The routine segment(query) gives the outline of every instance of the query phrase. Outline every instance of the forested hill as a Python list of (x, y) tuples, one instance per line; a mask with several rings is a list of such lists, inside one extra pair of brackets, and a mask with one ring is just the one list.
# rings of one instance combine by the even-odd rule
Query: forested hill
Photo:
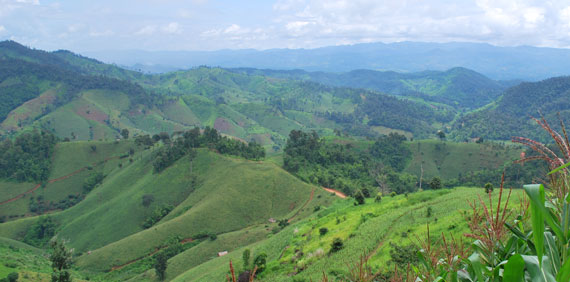
[(83, 140), (119, 138), (121, 129), (127, 129), (133, 134), (153, 134), (186, 130), (196, 126), (203, 127), (210, 126), (224, 134), (234, 136), (248, 142), (254, 140), (269, 149), (277, 150), (284, 145), (288, 133), (292, 130), (315, 130), (324, 135), (331, 135), (335, 130), (356, 135), (374, 136), (396, 130), (418, 137), (431, 137), (443, 124), (451, 121), (456, 113), (452, 107), (441, 104), (420, 102), (396, 97), (369, 90), (328, 86), (316, 82), (274, 78), (206, 67), (157, 75), (146, 75), (118, 68), (65, 51), (47, 52), (30, 49), (11, 41), (0, 42), (0, 56), (2, 72), (0, 83), (0, 97), (2, 101), (0, 112), (0, 128), (4, 133), (17, 132), (33, 128), (41, 128), (55, 133), (58, 137)]
[(64, 50), (60, 50), (52, 52), (48, 52), (41, 50), (28, 48), (14, 41), (0, 41), (0, 59), (16, 59), (47, 66), (57, 67), (80, 74), (89, 75), (102, 75), (113, 78), (134, 80), (143, 77), (143, 73), (123, 69), (113, 65), (103, 63), (94, 59), (89, 58)]
[(556, 129), (559, 122), (558, 113), (564, 122), (570, 120), (570, 76), (553, 78), (533, 83), (524, 83), (508, 89), (497, 102), (482, 110), (467, 114), (459, 118), (453, 126), (456, 136), (460, 139), (466, 138), (481, 137), (488, 139), (495, 139), (510, 140), (512, 136), (522, 136), (541, 139), (546, 141), (546, 137), (537, 124), (529, 119), (530, 115), (537, 118), (543, 115)]
[(400, 73), (392, 71), (357, 70), (343, 73), (309, 72), (302, 70), (276, 70), (244, 68), (230, 69), (233, 71), (281, 78), (313, 81), (333, 86), (363, 88), (401, 96), (420, 98), (426, 101), (442, 103), (459, 108), (476, 108), (486, 105), (498, 97), (507, 87), (515, 85), (519, 81), (496, 81), (474, 71), (459, 66), (445, 71), (427, 71), (412, 73)]

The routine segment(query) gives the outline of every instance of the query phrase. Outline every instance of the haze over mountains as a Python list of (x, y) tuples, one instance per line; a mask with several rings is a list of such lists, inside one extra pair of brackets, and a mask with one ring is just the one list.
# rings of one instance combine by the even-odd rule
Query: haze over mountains
[(228, 68), (237, 68), (246, 67), (268, 69), (302, 69), (308, 71), (345, 72), (358, 69), (387, 70), (402, 72), (416, 72), (430, 70), (444, 71), (456, 67), (465, 67), (497, 80), (508, 80), (517, 79), (534, 81), (556, 76), (566, 75), (570, 73), (570, 49), (564, 49), (523, 46), (517, 47), (500, 47), (487, 44), (458, 42), (448, 43), (401, 42), (399, 43), (372, 43), (334, 46), (312, 49), (271, 49), (262, 51), (251, 49), (208, 51), (163, 51), (119, 50), (84, 52), (88, 56), (93, 57), (108, 63), (113, 63), (131, 68), (151, 72), (162, 72), (189, 68), (202, 65), (217, 66)]

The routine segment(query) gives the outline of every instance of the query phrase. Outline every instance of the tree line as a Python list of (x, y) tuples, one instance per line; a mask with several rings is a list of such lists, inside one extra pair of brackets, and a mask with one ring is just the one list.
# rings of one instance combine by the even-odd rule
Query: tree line
[(265, 149), (259, 144), (253, 141), (248, 143), (221, 135), (215, 128), (207, 127), (202, 131), (198, 127), (184, 132), (177, 132), (170, 136), (166, 133), (157, 134), (153, 136), (145, 135), (135, 137), (135, 143), (139, 145), (153, 145), (157, 142), (162, 141), (165, 145), (154, 154), (153, 161), (154, 172), (160, 172), (168, 167), (181, 158), (188, 155), (192, 158), (196, 155), (195, 148), (208, 148), (216, 151), (221, 154), (236, 156), (251, 160), (259, 160), (265, 157)]
[(379, 189), (383, 191), (400, 193), (411, 192), (416, 189), (416, 177), (410, 174), (402, 172), (413, 155), (406, 142), (406, 137), (397, 133), (393, 133), (379, 137), (373, 144), (360, 153), (349, 144), (344, 145), (325, 142), (316, 132), (305, 132), (298, 130), (292, 130), (289, 135), (284, 152), (284, 168), (305, 181), (310, 183), (340, 190), (349, 196), (360, 193), (367, 197), (376, 196), (371, 192)]

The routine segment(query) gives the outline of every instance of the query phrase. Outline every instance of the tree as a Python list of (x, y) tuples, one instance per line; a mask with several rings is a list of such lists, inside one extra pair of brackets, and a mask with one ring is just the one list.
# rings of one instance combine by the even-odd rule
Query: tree
[(167, 262), (168, 258), (166, 254), (163, 252), (159, 252), (156, 256), (154, 265), (153, 266), (160, 281), (163, 281), (165, 277), (165, 273), (167, 266)]
[(53, 252), (50, 257), (52, 264), (52, 282), (68, 282), (72, 281), (71, 276), (68, 270), (71, 266), (72, 262), (72, 250), (68, 250), (65, 246), (64, 242), (57, 240), (51, 241), (51, 247)]
[(243, 251), (242, 256), (243, 262), (243, 266), (244, 270), (247, 270), (249, 266), (249, 264), (251, 252), (249, 249), (247, 249)]
[(365, 202), (365, 198), (363, 194), (359, 189), (355, 194), (355, 200), (356, 200), (358, 205), (363, 205)]
[(120, 133), (123, 138), (124, 139), (128, 139), (129, 137), (129, 130), (125, 128), (121, 130), (121, 133)]
[(441, 180), (439, 177), (433, 177), (429, 184), (430, 188), (434, 190), (443, 188), (442, 187)]
[(319, 229), (319, 233), (322, 237), (323, 236), (327, 233), (328, 233), (328, 228), (324, 227), (323, 227)]
[(436, 134), (437, 134), (437, 135), (440, 139), (441, 140), (443, 141), (446, 137), (445, 133), (441, 130), (438, 130)]
[(486, 183), (484, 187), (485, 191), (487, 194), (493, 192), (494, 187), (493, 186), (491, 183)]
[(16, 282), (18, 280), (19, 276), (20, 275), (16, 272), (10, 272), (12, 273), (8, 274), (7, 279), (8, 282)]

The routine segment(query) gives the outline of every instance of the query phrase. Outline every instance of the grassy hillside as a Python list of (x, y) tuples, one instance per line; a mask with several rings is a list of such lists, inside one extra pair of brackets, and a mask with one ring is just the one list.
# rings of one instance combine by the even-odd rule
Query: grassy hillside
[[(152, 254), (155, 249), (160, 248), (173, 237), (189, 240), (198, 239), (188, 251), (181, 254), (179, 258), (192, 257), (194, 266), (204, 263), (221, 250), (231, 250), (266, 238), (278, 230), (277, 223), (270, 223), (269, 219), (288, 219), (295, 222), (311, 214), (316, 206), (327, 205), (334, 199), (321, 189), (304, 183), (272, 163), (250, 161), (226, 157), (201, 148), (192, 163), (185, 157), (158, 174), (154, 173), (151, 162), (152, 149), (134, 152), (133, 162), (116, 157), (127, 152), (134, 144), (128, 141), (116, 142), (61, 142), (56, 148), (52, 177), (62, 179), (52, 183), (28, 196), (2, 206), (2, 213), (9, 214), (16, 205), (27, 211), (30, 196), (43, 195), (46, 200), (53, 201), (82, 189), (83, 180), (95, 171), (102, 171), (106, 176), (101, 183), (76, 205), (68, 209), (51, 213), (51, 217), (56, 224), (57, 236), (66, 239), (79, 257), (76, 264), (81, 268), (96, 271), (91, 275), (98, 276), (97, 271), (106, 271)], [(0, 236), (21, 240), (32, 225), (36, 223), (38, 217), (28, 217), (0, 224)], [(151, 228), (143, 229), (143, 223), (154, 211), (167, 205), (175, 208)], [(112, 273), (104, 280), (135, 275), (147, 269), (134, 267)], [(215, 234), (219, 237), (214, 241), (201, 241), (203, 234)], [(179, 270), (171, 269), (171, 277), (186, 271), (186, 266), (180, 265)], [(148, 205), (142, 204), (145, 197), (153, 198)], [(240, 238), (236, 244), (234, 238)]]
[[(364, 205), (354, 207), (351, 200), (342, 201), (301, 222), (288, 227), (278, 234), (264, 241), (247, 246), (254, 255), (264, 252), (269, 256), (267, 270), (260, 275), (260, 281), (290, 281), (294, 279), (319, 281), (324, 271), (330, 278), (339, 278), (349, 273), (347, 264), (351, 265), (364, 254), (368, 254), (370, 258), (369, 263), (374, 271), (387, 271), (394, 268), (394, 262), (391, 262), (390, 250), (394, 249), (392, 243), (401, 246), (406, 246), (416, 241), (416, 236), (424, 238), (428, 223), (433, 241), (438, 242), (441, 232), (459, 237), (468, 229), (462, 212), (470, 210), (466, 202), (474, 200), (485, 193), (483, 189), (471, 188), (458, 188), (451, 190), (427, 191), (393, 197), (383, 197), (381, 203), (376, 203), (371, 199)], [(223, 279), (229, 268), (228, 263), (230, 259), (239, 270), (241, 263), (241, 252), (246, 248), (241, 248), (223, 257), (214, 259), (190, 270), (177, 277), (172, 281), (218, 281)], [(337, 237), (344, 241), (344, 248), (338, 252), (329, 254), (330, 244)], [(511, 199), (511, 205), (516, 206), (522, 190), (514, 190)], [(329, 231), (324, 235), (319, 235), (319, 229), (325, 227)], [(426, 215), (429, 206), (431, 209), (430, 216)], [(497, 190), (493, 199), (497, 200)]]
[[(498, 144), (490, 143), (484, 143), (480, 144), (472, 143), (466, 143), (444, 142), (434, 140), (410, 141), (410, 148), (414, 156), (405, 170), (405, 171), (420, 177), (422, 167), (423, 169), (424, 185), (432, 178), (436, 176), (445, 179), (457, 178), (463, 174), (483, 170), (493, 170), (501, 168), (506, 164), (520, 158), (521, 149), (516, 146), (502, 146)], [(497, 174), (497, 181), (500, 180)]]
[(100, 172), (106, 175), (117, 169), (119, 163), (128, 162), (128, 158), (121, 159), (121, 156), (128, 156), (131, 149), (135, 152), (141, 151), (132, 141), (94, 141), (82, 142), (61, 142), (56, 145), (49, 179), (41, 186), (35, 183), (20, 183), (12, 181), (0, 181), (0, 203), (0, 215), (7, 220), (30, 216), (34, 214), (30, 209), (31, 198), (37, 199), (42, 196), (46, 209), (40, 213), (61, 209), (53, 206), (48, 208), (50, 202), (56, 204), (69, 199), (71, 195), (79, 195), (83, 193), (83, 186), (86, 179), (95, 173)]
[[(158, 196), (177, 186), (178, 193), (189, 193), (188, 196), (169, 197), (186, 200), (176, 204), (176, 208), (156, 226), (95, 250), (89, 255), (79, 258), (78, 265), (99, 270), (104, 270), (150, 253), (153, 249), (160, 246), (170, 237), (193, 238), (204, 232), (221, 234), (241, 229), (251, 225), (267, 223), (269, 218), (279, 219), (292, 217), (311, 197), (311, 192), (314, 188), (300, 181), (271, 164), (230, 159), (208, 152), (200, 152), (194, 163), (194, 172), (198, 177), (199, 184), (194, 187), (188, 187), (190, 181), (183, 176), (188, 177), (189, 163), (184, 157), (175, 166), (167, 169), (156, 179), (153, 186), (145, 183), (148, 179), (139, 180), (140, 185), (153, 189), (158, 203)], [(142, 187), (136, 187), (137, 197), (128, 197), (134, 200), (117, 199), (117, 204), (121, 202), (121, 209), (126, 211), (140, 205)], [(315, 196), (324, 192), (314, 191)], [(142, 222), (133, 218), (132, 223)], [(131, 210), (131, 217), (136, 217)], [(104, 229), (99, 236), (104, 236)], [(107, 221), (109, 227), (114, 226)], [(235, 179), (241, 179), (236, 184)], [(125, 220), (123, 215), (120, 222)], [(165, 179), (172, 179), (168, 183)], [(186, 185), (185, 189), (179, 185)], [(133, 204), (127, 203), (135, 200)]]

